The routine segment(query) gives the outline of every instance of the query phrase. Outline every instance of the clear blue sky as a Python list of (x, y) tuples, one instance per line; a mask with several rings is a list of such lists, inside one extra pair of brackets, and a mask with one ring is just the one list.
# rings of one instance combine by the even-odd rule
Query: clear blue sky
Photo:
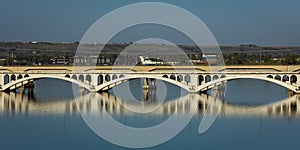
[[(172, 0), (166, 1), (157, 1), (173, 4), (183, 8), (197, 15), (209, 28), (215, 36), (220, 45), (233, 45), (250, 43), (254, 43), (264, 45), (295, 45), (300, 46), (300, 0), (205, 0), (180, 0), (176, 1)], [(58, 41), (71, 41), (69, 42), (79, 41), (87, 29), (98, 19), (105, 14), (122, 6), (142, 1), (130, 0), (114, 0), (110, 1), (92, 0), (0, 0), (0, 41)], [(258, 42), (257, 38), (262, 41)]]

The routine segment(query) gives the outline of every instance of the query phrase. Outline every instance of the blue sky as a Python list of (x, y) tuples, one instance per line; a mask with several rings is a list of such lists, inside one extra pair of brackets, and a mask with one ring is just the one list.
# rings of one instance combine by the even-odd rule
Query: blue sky
[[(177, 1), (170, 0), (166, 1), (157, 1), (176, 5), (185, 9), (191, 12), (200, 18), (208, 27), (221, 45), (234, 45), (252, 43), (263, 45), (293, 45), (300, 46), (300, 1), (298, 0), (203, 0), (179, 0)], [(143, 1), (129, 0), (116, 0), (112, 1), (90, 0), (0, 0), (0, 41), (57, 41), (68, 41), (70, 42), (79, 41), (85, 32), (94, 22), (107, 13), (122, 6)], [(260, 38), (260, 42), (256, 39)]]

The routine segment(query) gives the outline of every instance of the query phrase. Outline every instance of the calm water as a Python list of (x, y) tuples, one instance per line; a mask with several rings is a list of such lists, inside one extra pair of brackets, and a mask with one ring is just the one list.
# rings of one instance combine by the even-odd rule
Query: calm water
[[(203, 134), (198, 133), (199, 124), (202, 118), (205, 107), (201, 106), (206, 100), (210, 98), (205, 95), (199, 95), (198, 109), (189, 124), (174, 138), (167, 142), (149, 149), (240, 149), (294, 149), (298, 149), (297, 142), (300, 137), (300, 132), (299, 128), (300, 122), (299, 116), (300, 112), (294, 105), (290, 109), (293, 111), (287, 111), (287, 109), (270, 111), (271, 103), (290, 101), (294, 104), (299, 101), (297, 96), (288, 98), (286, 90), (279, 86), (267, 82), (256, 80), (245, 79), (228, 82), (224, 99), (220, 99), (224, 104), (221, 113), (218, 117), (213, 125)], [(127, 149), (112, 144), (97, 136), (85, 123), (78, 112), (78, 109), (92, 113), (99, 113), (100, 110), (87, 107), (89, 102), (78, 104), (78, 108), (74, 104), (71, 84), (61, 81), (46, 79), (35, 81), (34, 97), (29, 97), (26, 90), (24, 95), (11, 93), (0, 93), (0, 139), (1, 149), (99, 149)], [(118, 109), (109, 109), (110, 104), (104, 109), (108, 112), (118, 121), (129, 126), (138, 127), (148, 127), (162, 122), (175, 112), (179, 114), (186, 113), (179, 107), (177, 110), (164, 108), (160, 111), (156, 111), (148, 114), (137, 114), (122, 108)], [(134, 98), (141, 100), (145, 97), (141, 88), (136, 86), (141, 84), (139, 80), (134, 80), (127, 84), (122, 84), (110, 91), (111, 94), (104, 93), (100, 94), (87, 94), (82, 96), (88, 99), (94, 99), (98, 97), (104, 97), (108, 100), (120, 101), (126, 105), (131, 106)], [(183, 100), (177, 97), (180, 96), (181, 90), (174, 86), (167, 84), (158, 82), (158, 87), (168, 91), (165, 96), (161, 91), (157, 91), (155, 96), (148, 95), (150, 101), (144, 102), (150, 105), (154, 105), (160, 102), (160, 98), (166, 96), (166, 103)], [(129, 87), (129, 89), (133, 94), (129, 96), (128, 92), (125, 87)], [(182, 92), (186, 97), (190, 94)], [(259, 106), (263, 111), (259, 111)], [(112, 105), (116, 108), (117, 104)], [(43, 86), (47, 83), (47, 87)]]

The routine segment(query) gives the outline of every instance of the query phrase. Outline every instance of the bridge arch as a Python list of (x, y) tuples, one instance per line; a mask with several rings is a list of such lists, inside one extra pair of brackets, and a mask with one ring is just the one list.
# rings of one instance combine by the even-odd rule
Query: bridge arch
[(108, 74), (106, 75), (105, 76), (105, 81), (108, 82), (112, 79), (111, 78), (109, 74)]
[(120, 77), (118, 78), (123, 78), (125, 76), (122, 74), (118, 76)]
[[(90, 91), (94, 91), (94, 88), (89, 85), (84, 83), (77, 80), (75, 80), (70, 78), (55, 76), (49, 76), (51, 75), (47, 76), (43, 75), (44, 76), (39, 75), (41, 76), (35, 76), (25, 77), (21, 79), (13, 81), (11, 81), (3, 86), (1, 88), (2, 91), (4, 91), (13, 87), (25, 81), (35, 80), (49, 78), (62, 80), (70, 82), (78, 85)], [(15, 88), (17, 88), (16, 86)]]
[(276, 80), (282, 81), (281, 80), (281, 76), (279, 75), (277, 75), (273, 78)]
[(9, 80), (14, 81), (16, 80), (16, 76), (17, 75), (13, 74), (11, 75), (11, 79)]
[(8, 83), (9, 83), (10, 79), (8, 78), (10, 78), (8, 74), (5, 74), (4, 77), (4, 85)]
[(73, 74), (72, 77), (72, 79), (77, 80), (77, 75)]
[(296, 93), (300, 93), (297, 86), (284, 82), (282, 82), (282, 81), (267, 77), (248, 76), (247, 76), (233, 76), (235, 77), (230, 77), (222, 78), (208, 82), (203, 85), (198, 86), (195, 91), (201, 91), (210, 89), (222, 83), (233, 80), (240, 79), (256, 79), (266, 81), (277, 84), (281, 86), (291, 90), (295, 92)]
[(207, 83), (211, 81), (211, 76), (210, 75), (206, 75), (205, 78), (205, 83)]
[(89, 83), (87, 84), (91, 84), (92, 77), (90, 77), (92, 76), (88, 74), (87, 76), (86, 74), (86, 81)]
[(170, 74), (170, 79), (175, 80), (176, 80), (176, 77), (173, 73), (171, 76)]
[(185, 75), (184, 78), (186, 83), (190, 83), (191, 82), (191, 78), (189, 74)]
[(198, 75), (198, 85), (201, 85), (204, 80), (203, 76), (202, 75)]
[(84, 82), (84, 75), (80, 74), (78, 78), (79, 81)]
[(290, 83), (292, 84), (297, 82), (297, 77), (294, 75), (293, 74), (290, 78)]
[(180, 82), (184, 81), (183, 80), (183, 76), (182, 75), (178, 75), (177, 77), (177, 81)]
[(218, 75), (214, 75), (213, 78), (213, 80), (215, 80), (219, 79), (219, 76)]
[(103, 79), (103, 75), (101, 74), (98, 75), (97, 85), (100, 85), (104, 83)]
[(112, 79), (113, 80), (117, 79), (119, 77), (115, 74), (113, 74)]
[(23, 78), (22, 74), (19, 74), (17, 78), (18, 79), (22, 79)]
[(68, 74), (64, 76), (67, 78), (70, 78), (70, 75)]
[(282, 81), (284, 82), (289, 81), (289, 76), (285, 75), (282, 77)]
[(190, 91), (190, 86), (186, 84), (184, 84), (181, 82), (168, 78), (167, 78), (160, 76), (150, 76), (150, 77), (146, 75), (136, 75), (134, 76), (125, 76), (122, 78), (114, 79), (116, 80), (111, 80), (100, 85), (99, 85), (96, 87), (95, 88), (96, 91), (100, 91), (106, 88), (112, 88), (116, 86), (117, 85), (119, 85), (115, 83), (118, 83), (129, 80), (134, 79), (148, 78), (152, 79), (156, 79), (164, 81), (178, 86), (179, 87), (184, 89), (188, 91)]

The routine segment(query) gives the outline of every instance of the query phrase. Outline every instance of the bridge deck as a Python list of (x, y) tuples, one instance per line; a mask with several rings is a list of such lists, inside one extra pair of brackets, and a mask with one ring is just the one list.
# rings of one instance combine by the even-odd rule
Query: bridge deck
[[(133, 79), (144, 79), (159, 80), (171, 83), (180, 87), (192, 93), (194, 92), (205, 91), (225, 82), (232, 80), (247, 78), (263, 80), (271, 82), (280, 85), (293, 91), (296, 93), (300, 93), (300, 66), (227, 66), (223, 67), (217, 66), (157, 66), (96, 66), (82, 66), (78, 67), (68, 66), (17, 66), (13, 67), (0, 67), (0, 91), (9, 90), (13, 90), (30, 82), (43, 78), (51, 78), (63, 80), (74, 83), (92, 92), (100, 91), (112, 88), (120, 83)], [(145, 84), (149, 84), (147, 81)]]
[(78, 71), (99, 70), (125, 70), (139, 72), (153, 72), (157, 71), (178, 70), (189, 70), (194, 69), (198, 71), (209, 72), (212, 70), (216, 71), (216, 70), (220, 71), (226, 69), (226, 71), (233, 72), (295, 72), (300, 71), (300, 65), (284, 66), (286, 65), (253, 65), (249, 66), (226, 66), (222, 67), (216, 66), (165, 66), (76, 66), (75, 70), (73, 66), (1, 66), (0, 68), (0, 72), (23, 72), (39, 70), (40, 71), (53, 71), (53, 70), (65, 72), (63, 71), (69, 71), (69, 72), (74, 70)]

